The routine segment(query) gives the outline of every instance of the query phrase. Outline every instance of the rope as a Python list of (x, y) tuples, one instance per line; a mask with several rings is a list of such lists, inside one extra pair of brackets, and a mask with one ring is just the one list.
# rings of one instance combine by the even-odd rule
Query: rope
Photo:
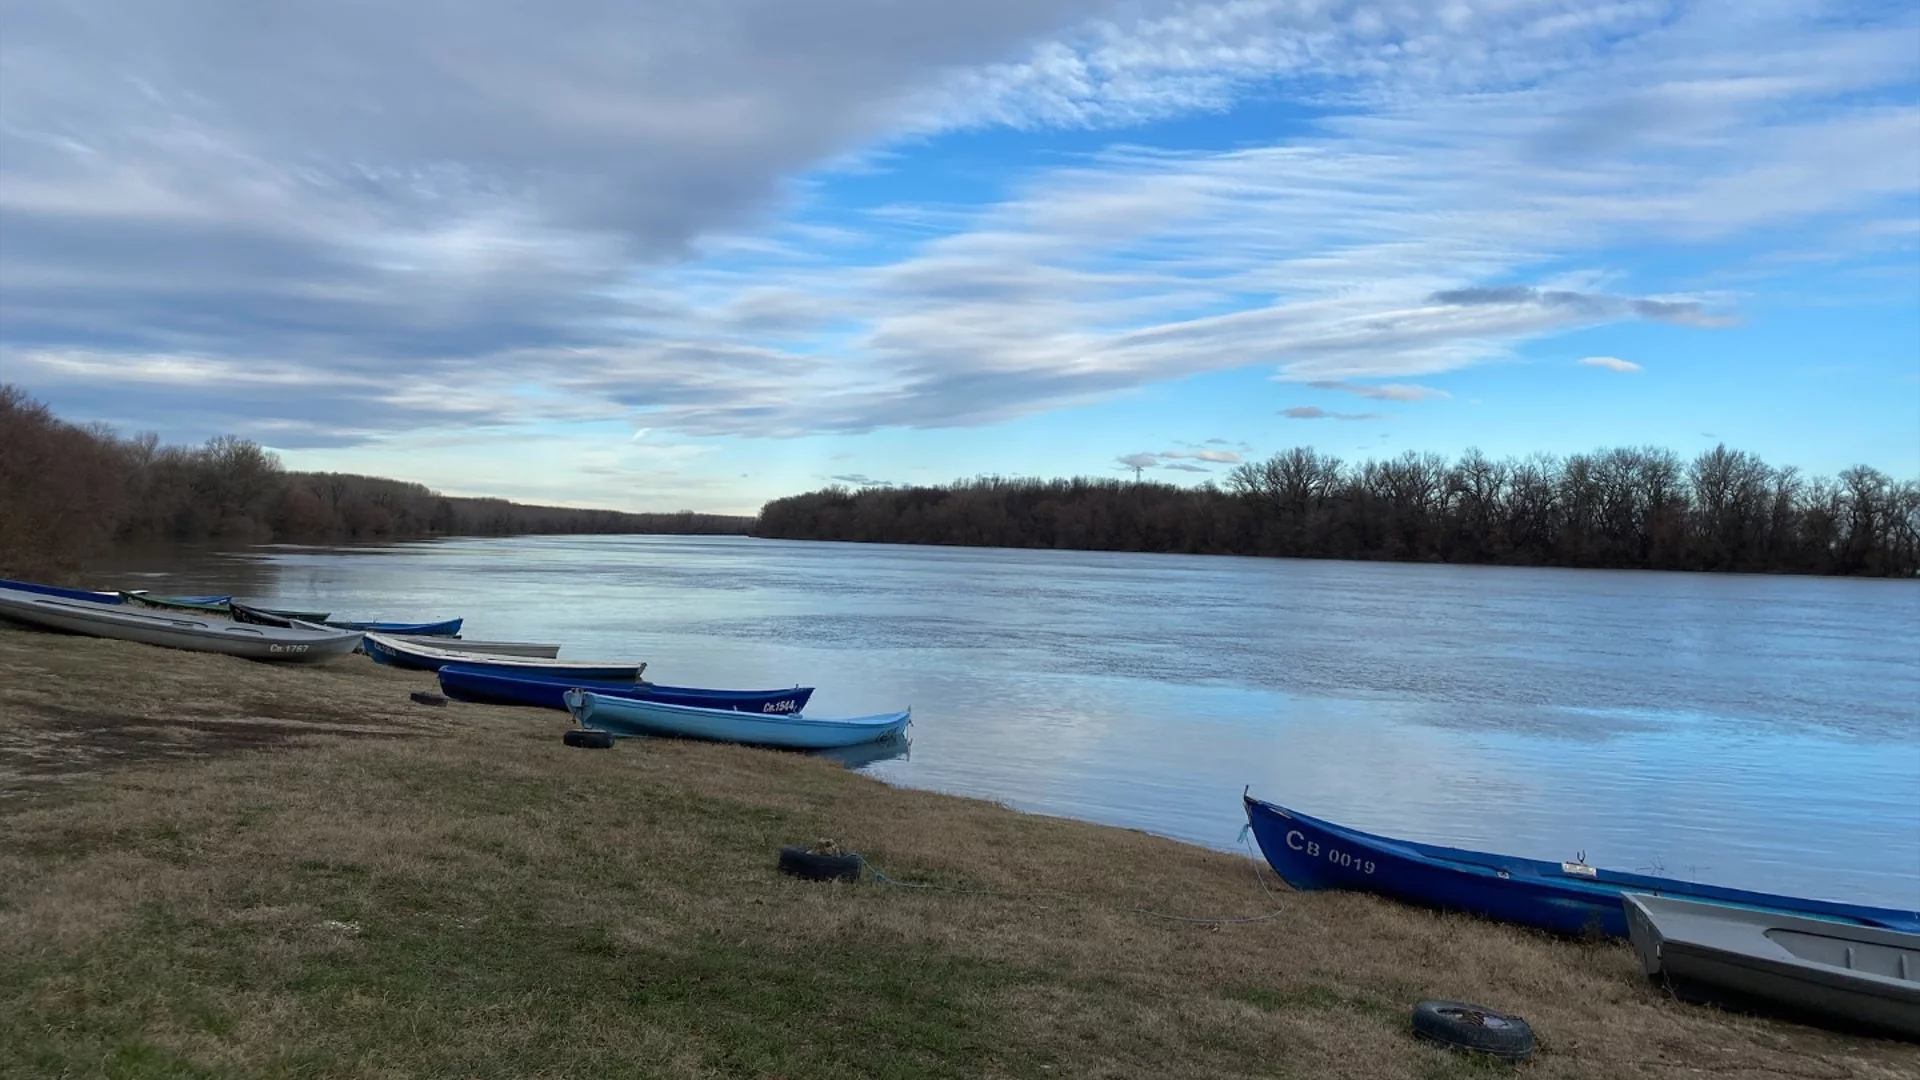
[[(1201, 917), (1166, 913), (1133, 906), (1103, 905), (1115, 910), (1183, 923), (1213, 926), (1242, 925), (1269, 921), (1285, 913), (1286, 909), (1260, 872), (1258, 858), (1254, 857), (1250, 863), (1255, 879), (1276, 909), (1257, 916), (1235, 917)], [(1045, 891), (1022, 894), (1007, 894), (985, 889), (972, 889), (933, 883), (901, 881), (889, 877), (861, 855), (856, 857), (877, 884), (890, 887), (939, 891), (962, 895), (991, 896), (1006, 899), (1030, 900), (1043, 897), (1065, 900), (1082, 899), (1071, 894)], [(1243, 826), (1239, 839), (1245, 845), (1247, 830)], [(1253, 853), (1250, 843), (1246, 844), (1250, 857)]]

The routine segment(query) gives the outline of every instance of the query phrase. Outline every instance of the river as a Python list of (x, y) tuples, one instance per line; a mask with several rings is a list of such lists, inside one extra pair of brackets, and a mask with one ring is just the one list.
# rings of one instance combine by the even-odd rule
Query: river
[(467, 637), (561, 642), (565, 658), (647, 660), (650, 680), (733, 688), (816, 685), (811, 714), (844, 715), (913, 707), (911, 749), (859, 767), (891, 783), (991, 798), (1023, 810), (1091, 819), (1223, 848), (1236, 847), (1242, 789), (1315, 815), (1387, 835), (1555, 860), (1568, 859), (1771, 891), (1920, 909), (1920, 586), (1913, 582), (786, 542), (734, 537), (526, 537), (350, 547), (120, 553), (102, 569), (100, 584), (178, 592), (227, 592), (353, 618), (466, 618)]

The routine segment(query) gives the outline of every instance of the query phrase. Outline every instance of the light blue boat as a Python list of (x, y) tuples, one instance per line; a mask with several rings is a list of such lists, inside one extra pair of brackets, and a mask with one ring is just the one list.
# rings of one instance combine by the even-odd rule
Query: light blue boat
[(768, 715), (608, 696), (576, 688), (566, 691), (566, 706), (579, 726), (604, 730), (616, 735), (670, 736), (796, 750), (825, 750), (903, 738), (911, 717), (910, 710), (864, 717), (833, 719), (808, 717), (802, 714)]

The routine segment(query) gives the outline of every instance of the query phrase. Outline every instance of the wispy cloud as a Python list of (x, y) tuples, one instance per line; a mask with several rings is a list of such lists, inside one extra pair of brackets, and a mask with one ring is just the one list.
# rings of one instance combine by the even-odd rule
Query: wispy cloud
[(856, 473), (834, 475), (828, 478), (833, 482), (863, 487), (889, 487), (896, 486), (893, 481), (870, 478), (864, 474)]
[(1348, 393), (1372, 400), (1407, 402), (1450, 398), (1451, 394), (1444, 390), (1413, 384), (1396, 384), (1364, 385), (1332, 380), (1315, 380), (1307, 384), (1315, 389)]
[(1384, 418), (1382, 414), (1372, 413), (1352, 413), (1332, 412), (1316, 406), (1299, 406), (1280, 410), (1278, 415), (1288, 419), (1307, 420), (1329, 419), (1344, 421), (1358, 421)]
[(1590, 356), (1579, 359), (1578, 364), (1624, 373), (1639, 372), (1643, 370), (1641, 365), (1620, 358), (1609, 356)]

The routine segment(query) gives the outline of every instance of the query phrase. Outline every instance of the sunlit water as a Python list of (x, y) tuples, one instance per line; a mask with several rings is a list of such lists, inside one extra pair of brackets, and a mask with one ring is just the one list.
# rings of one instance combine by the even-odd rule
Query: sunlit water
[(991, 797), (1018, 808), (1133, 827), (1218, 847), (1235, 846), (1242, 788), (1316, 815), (1390, 835), (1556, 860), (1583, 853), (1591, 863), (1776, 891), (1920, 909), (1920, 584), (1901, 582), (807, 543), (728, 538), (539, 537), (338, 549), (267, 547), (223, 555), (120, 557), (100, 583), (186, 592), (228, 592), (358, 618), (465, 618), (468, 637), (563, 642), (566, 658), (647, 660), (651, 680), (728, 688), (816, 685), (810, 714), (849, 715), (913, 706), (911, 750), (859, 767), (892, 783)]

